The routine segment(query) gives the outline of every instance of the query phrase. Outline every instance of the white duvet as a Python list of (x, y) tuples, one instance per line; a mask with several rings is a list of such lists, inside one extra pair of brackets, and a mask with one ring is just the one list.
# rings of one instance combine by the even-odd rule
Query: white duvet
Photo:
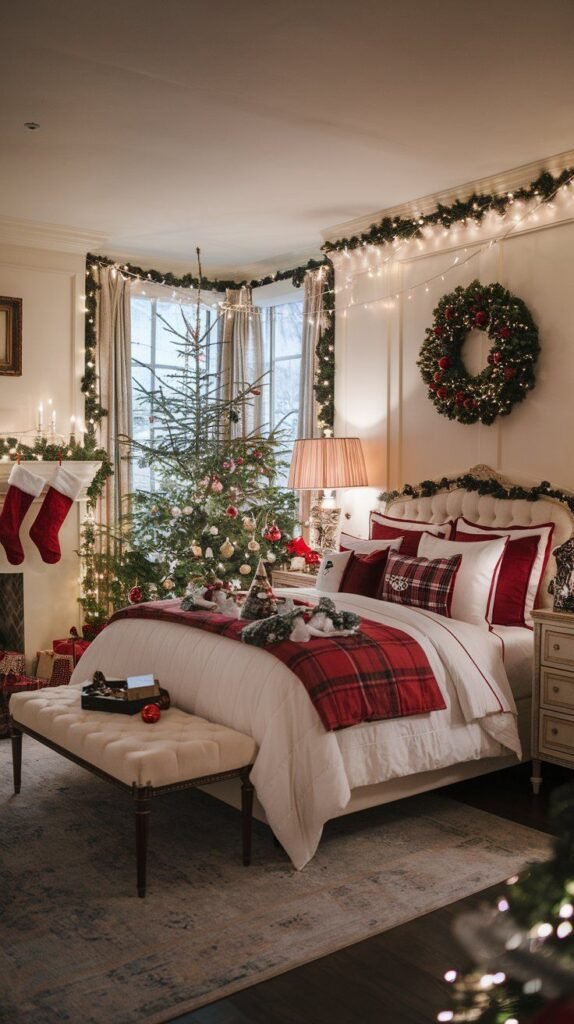
[[(251, 777), (271, 827), (297, 869), (303, 867), (316, 852), (324, 823), (346, 809), (353, 788), (480, 758), (521, 753), (516, 723), (516, 709), (503, 664), (500, 641), (480, 627), (410, 608), (353, 595), (330, 595), (338, 606), (402, 629), (422, 644), (447, 704), (447, 709), (405, 718), (363, 724), (335, 732), (326, 732), (300, 680), (268, 651), (179, 624), (141, 619), (120, 620), (105, 629), (88, 648), (74, 672), (72, 683), (82, 683), (98, 669), (114, 677), (153, 672), (178, 707), (254, 736), (259, 748)], [(288, 589), (283, 595), (316, 602), (320, 595), (317, 591)]]

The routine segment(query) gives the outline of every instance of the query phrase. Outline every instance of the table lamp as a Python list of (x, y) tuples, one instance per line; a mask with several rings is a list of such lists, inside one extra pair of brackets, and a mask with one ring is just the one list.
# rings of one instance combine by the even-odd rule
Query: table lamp
[[(309, 519), (311, 532), (310, 541), (311, 547), (321, 552), (335, 547), (341, 512), (341, 508), (336, 506), (334, 493), (337, 489), (367, 486), (368, 482), (365, 462), (360, 439), (356, 437), (324, 437), (296, 440), (294, 447), (288, 482), (289, 488), (324, 492), (317, 502), (311, 507)], [(325, 496), (325, 491), (331, 492)]]

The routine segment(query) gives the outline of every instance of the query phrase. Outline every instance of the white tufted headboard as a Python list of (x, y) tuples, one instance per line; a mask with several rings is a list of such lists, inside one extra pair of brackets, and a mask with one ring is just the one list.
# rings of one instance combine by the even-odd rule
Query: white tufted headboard
[[(461, 489), (441, 490), (431, 497), (400, 496), (389, 501), (385, 506), (385, 513), (400, 518), (438, 522), (462, 516), (472, 522), (491, 527), (527, 526), (535, 524), (554, 522), (553, 549), (574, 535), (574, 516), (566, 505), (555, 499), (543, 498), (532, 501), (521, 499), (502, 499)], [(486, 466), (481, 465), (472, 468), (465, 474), (482, 479), (492, 479), (508, 488), (518, 485)], [(539, 593), (539, 606), (551, 608), (553, 599), (548, 593), (548, 585), (556, 571), (555, 559), (551, 556)], [(523, 483), (517, 486), (530, 486)]]

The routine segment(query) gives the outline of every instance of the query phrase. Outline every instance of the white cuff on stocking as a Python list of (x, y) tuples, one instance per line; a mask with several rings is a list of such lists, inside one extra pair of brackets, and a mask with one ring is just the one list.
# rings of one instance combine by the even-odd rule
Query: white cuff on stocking
[(48, 484), (61, 494), (67, 497), (73, 501), (77, 498), (81, 491), (83, 486), (83, 481), (68, 470), (62, 466), (58, 466)]
[(19, 464), (15, 464), (12, 469), (8, 481), (8, 485), (16, 488), (26, 494), (36, 497), (40, 494), (44, 487), (45, 483), (44, 479), (34, 474)]

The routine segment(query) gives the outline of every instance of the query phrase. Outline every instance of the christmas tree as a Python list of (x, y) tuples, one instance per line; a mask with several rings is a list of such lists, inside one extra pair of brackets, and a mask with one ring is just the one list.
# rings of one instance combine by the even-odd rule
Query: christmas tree
[[(131, 496), (129, 515), (102, 535), (90, 517), (85, 524), (82, 551), (84, 570), (82, 603), (87, 620), (94, 621), (105, 616), (109, 609), (158, 596), (182, 596), (189, 584), (206, 586), (218, 579), (240, 589), (248, 589), (261, 558), (271, 564), (283, 556), (285, 542), (292, 536), (295, 524), (295, 496), (278, 486), (278, 474), (284, 466), (281, 430), (267, 432), (261, 428), (237, 436), (238, 425), (248, 421), (252, 405), (261, 393), (262, 380), (235, 381), (229, 389), (218, 371), (209, 367), (208, 336), (213, 327), (203, 330), (201, 293), (198, 289), (194, 319), (183, 313), (180, 331), (164, 321), (165, 329), (171, 331), (178, 356), (178, 367), (169, 377), (154, 381), (151, 391), (138, 384), (142, 400), (153, 409), (153, 441), (123, 437), (126, 453), (153, 470), (157, 486), (152, 493), (140, 489)], [(231, 343), (218, 339), (217, 346)]]

